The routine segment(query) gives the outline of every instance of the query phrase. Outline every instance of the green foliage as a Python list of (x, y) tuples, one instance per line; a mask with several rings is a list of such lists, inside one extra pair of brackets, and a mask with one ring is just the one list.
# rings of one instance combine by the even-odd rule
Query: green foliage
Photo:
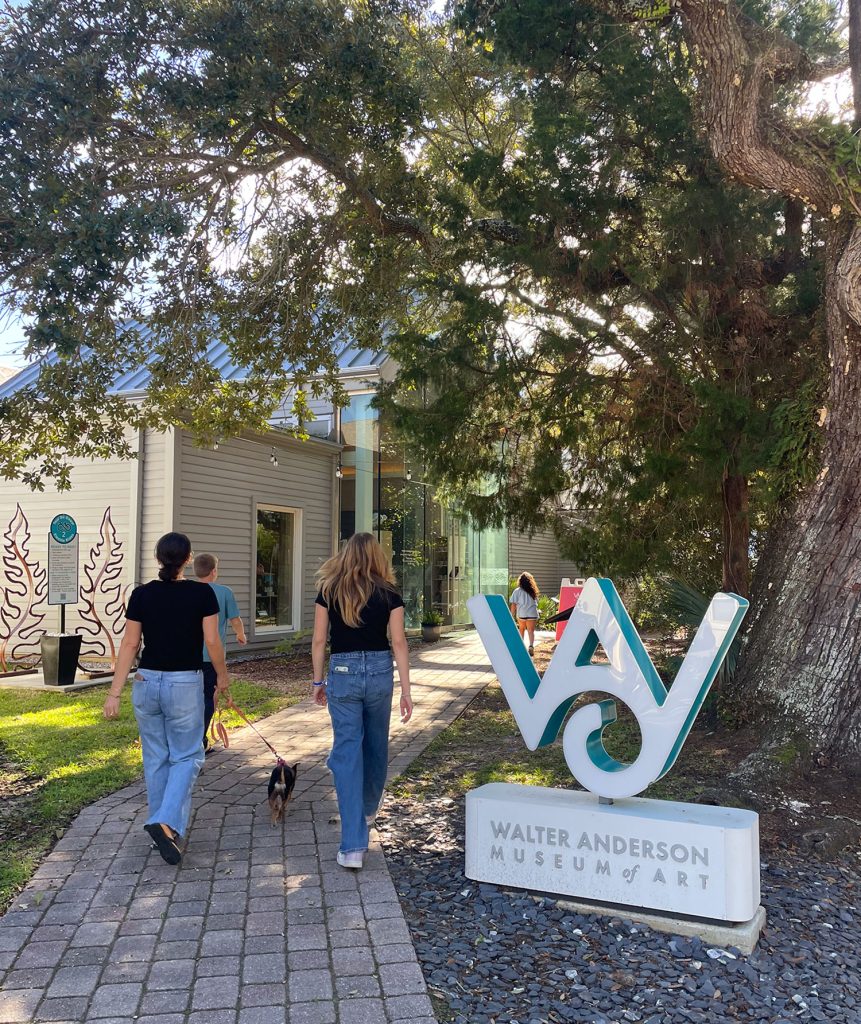
[(290, 657), (293, 655), (306, 644), (307, 639), (313, 631), (303, 629), (295, 632), (295, 633), (281, 639), (273, 648), (273, 654), (280, 656)]
[[(674, 25), (627, 34), (583, 8), (562, 3), (494, 3), (492, 20), (479, 0), (463, 7), (460, 23), (482, 57), (499, 101), (470, 121), (470, 130), (446, 135), (444, 162), (437, 147), (425, 157), (438, 178), (447, 174), (460, 205), (468, 204), (456, 274), (439, 267), (423, 281), (422, 312), (391, 334), (391, 351), (400, 364), (399, 375), (379, 400), (400, 431), (427, 454), (427, 474), (482, 525), (509, 521), (521, 527), (551, 526), (567, 556), (591, 572), (636, 578), (644, 573), (681, 572), (694, 579), (721, 580), (723, 481), (727, 474), (749, 481), (752, 553), (774, 513), (776, 479), (796, 489), (802, 478), (781, 476), (779, 451), (798, 441), (797, 457), (816, 462), (816, 428), (802, 435), (782, 404), (804, 389), (816, 401), (824, 340), (819, 308), (821, 241), (814, 230), (803, 232), (797, 207), (726, 182), (692, 123), (693, 84)], [(464, 280), (463, 266), (482, 268)]]
[[(681, 579), (669, 578), (664, 581), (664, 606), (667, 616), (676, 626), (685, 629), (689, 642), (704, 619), (711, 598)], [(717, 684), (719, 688), (732, 679), (737, 669), (741, 650), (741, 636), (737, 635), (730, 647), (718, 673)], [(669, 667), (674, 674), (678, 665)]]
[[(287, 405), (302, 419), (308, 395), (339, 394), (332, 340), (348, 329), (360, 343), (376, 341), (389, 300), (386, 278), (399, 241), (388, 242), (412, 186), (406, 156), (421, 116), (408, 20), (399, 5), (356, 5), (338, 0), (268, 0), (201, 4), (187, 0), (28, 0), (0, 12), (0, 271), (4, 298), (26, 317), (29, 357), (46, 360), (37, 384), (0, 403), (0, 474), (42, 487), (48, 477), (68, 486), (70, 457), (130, 456), (125, 425), (185, 423), (206, 443), (246, 427), (262, 427), (293, 386)], [(110, 394), (115, 376), (147, 365), (154, 382), (139, 406)], [(224, 379), (206, 357), (213, 340), (225, 342), (232, 364), (248, 368), (243, 378)], [(357, 288), (357, 252), (375, 262), (375, 290)], [(386, 228), (374, 214), (371, 184), (385, 195)]]
[(429, 609), (422, 612), (421, 626), (435, 627), (443, 625), (444, 621), (444, 617), (437, 611), (433, 609)]
[(544, 625), (547, 619), (555, 615), (558, 610), (558, 602), (553, 598), (546, 594), (540, 594), (537, 602), (539, 617), (539, 625)]
[(823, 388), (822, 373), (801, 384), (795, 395), (786, 398), (777, 405), (773, 413), (776, 432), (776, 440), (769, 457), (770, 480), (777, 502), (783, 503), (792, 497), (799, 489), (812, 481), (818, 469), (821, 438), (819, 419)]
[[(424, 450), (428, 478), (477, 522), (554, 528), (566, 553), (589, 571), (636, 578), (647, 569), (711, 580), (721, 573), (721, 482), (726, 472), (750, 480), (753, 548), (785, 492), (802, 484), (816, 460), (816, 426), (794, 402), (807, 384), (815, 408), (823, 344), (819, 307), (821, 242), (814, 222), (805, 231), (792, 205), (726, 182), (693, 125), (694, 84), (680, 27), (657, 5), (635, 5), (647, 17), (631, 30), (586, 4), (561, 0), (466, 0), (452, 25), (429, 18), (407, 0), (360, 6), (340, 0), (226, 0), (216, 5), (180, 0), (30, 0), (3, 10), (0, 40), (0, 272), (6, 295), (29, 319), (29, 355), (46, 360), (37, 385), (0, 404), (0, 474), (41, 487), (49, 477), (68, 485), (71, 457), (129, 456), (127, 425), (186, 423), (202, 442), (265, 423), (286, 398), (302, 425), (310, 397), (331, 392), (340, 400), (333, 343), (346, 333), (373, 350), (384, 336), (401, 370), (379, 399), (403, 437)], [(787, 8), (762, 1), (750, 7), (753, 18), (772, 18), (813, 52), (833, 52), (834, 10), (814, 0)], [(146, 364), (154, 382), (139, 406), (111, 395), (112, 379)], [(206, 357), (212, 340), (222, 341), (244, 378), (224, 380)]]
[(672, 634), (679, 624), (672, 616), (667, 606), (666, 579), (659, 576), (645, 574), (626, 582), (622, 596), (628, 612), (640, 632), (664, 635)]

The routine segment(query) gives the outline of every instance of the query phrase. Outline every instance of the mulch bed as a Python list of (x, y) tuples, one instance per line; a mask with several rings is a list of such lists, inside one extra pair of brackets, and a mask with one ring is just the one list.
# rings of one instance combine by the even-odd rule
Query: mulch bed
[[(386, 856), (440, 1020), (461, 1024), (628, 1024), (674, 1024), (755, 1021), (764, 1024), (811, 1021), (859, 1024), (861, 1000), (861, 858), (855, 838), (861, 833), (861, 801), (855, 781), (806, 765), (791, 766), (781, 776), (781, 784), (758, 798), (762, 839), (762, 893), (769, 922), (757, 948), (751, 956), (660, 933), (619, 919), (572, 914), (552, 900), (467, 880), (464, 875), (464, 791), (476, 783), (475, 773), (495, 764), (528, 771), (535, 762), (512, 725), (509, 735), (499, 726), (507, 708), (498, 686), (490, 686), (472, 702), (453, 731), (437, 740), (394, 786), (377, 821)], [(660, 795), (684, 800), (685, 789), (705, 800), (725, 794), (727, 776), (757, 744), (751, 734), (694, 730)], [(560, 754), (549, 752), (542, 767), (558, 785), (573, 785)], [(539, 669), (549, 660), (550, 644), (536, 652)], [(818, 829), (837, 851), (821, 856), (829, 842), (817, 842)]]
[(310, 654), (303, 651), (294, 653), (289, 657), (252, 658), (240, 660), (231, 659), (227, 665), (231, 678), (239, 679), (257, 684), (280, 694), (291, 696), (303, 697), (308, 695), (312, 678), (312, 670)]

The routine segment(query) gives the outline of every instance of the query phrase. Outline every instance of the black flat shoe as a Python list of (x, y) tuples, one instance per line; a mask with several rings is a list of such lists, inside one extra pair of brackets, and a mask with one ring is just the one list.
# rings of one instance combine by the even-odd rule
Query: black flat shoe
[(181, 863), (182, 855), (176, 843), (165, 831), (159, 824), (148, 824), (144, 826), (145, 831), (149, 834), (156, 846), (163, 860), (169, 864), (174, 865)]

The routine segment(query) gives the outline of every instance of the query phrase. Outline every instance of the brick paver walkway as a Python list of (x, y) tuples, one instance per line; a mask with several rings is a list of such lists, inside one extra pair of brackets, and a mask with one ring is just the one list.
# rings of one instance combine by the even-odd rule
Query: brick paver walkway
[[(248, 728), (233, 734), (229, 750), (210, 756), (198, 786), (188, 851), (180, 868), (167, 866), (147, 844), (143, 784), (132, 785), (84, 809), (0, 923), (0, 1024), (27, 1022), (174, 1024), (433, 1024), (434, 1016), (400, 905), (379, 845), (374, 843), (361, 873), (345, 871), (334, 862), (338, 841), (335, 800), (325, 762), (331, 738), (328, 714), (305, 701), (266, 720), (262, 729), (283, 754), (302, 763), (295, 797), (282, 827), (270, 827), (266, 790), (272, 756)], [(474, 633), (421, 651), (413, 657), (415, 718), (404, 728), (393, 710), (390, 777), (398, 774), (492, 677)]]

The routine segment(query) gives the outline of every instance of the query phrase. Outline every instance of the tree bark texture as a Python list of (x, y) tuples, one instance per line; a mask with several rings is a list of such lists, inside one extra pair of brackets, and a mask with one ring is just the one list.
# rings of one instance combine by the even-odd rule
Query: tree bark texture
[(749, 554), (750, 532), (748, 484), (747, 477), (727, 469), (724, 474), (722, 485), (722, 539), (723, 551), (722, 588), (724, 592), (734, 593), (746, 598), (750, 596), (750, 569)]
[(861, 754), (861, 228), (848, 197), (828, 171), (820, 148), (805, 143), (804, 134), (783, 126), (769, 106), (774, 82), (815, 76), (807, 56), (789, 40), (749, 21), (732, 3), (721, 0), (678, 0), (677, 8), (695, 61), (701, 120), (715, 156), (730, 175), (750, 185), (796, 198), (827, 220), (825, 300), (830, 367), (822, 469), (815, 483), (801, 496), (794, 510), (773, 530), (757, 574), (743, 662), (732, 689), (754, 717), (770, 721), (775, 733), (801, 734), (817, 749), (846, 760)]
[(835, 232), (829, 244), (826, 295), (831, 364), (824, 459), (820, 476), (782, 523), (774, 528), (755, 581), (753, 611), (739, 677), (734, 681), (734, 694), (751, 706), (756, 716), (771, 715), (781, 732), (800, 732), (818, 749), (838, 757), (855, 758), (861, 749), (861, 326), (846, 310), (858, 302), (859, 289), (851, 284), (861, 271), (861, 227)]

